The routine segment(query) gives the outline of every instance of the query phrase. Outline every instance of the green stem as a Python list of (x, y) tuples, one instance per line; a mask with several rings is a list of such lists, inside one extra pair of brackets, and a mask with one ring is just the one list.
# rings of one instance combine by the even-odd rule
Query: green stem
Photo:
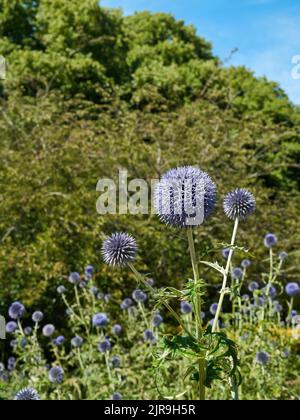
[(236, 218), (234, 225), (234, 227), (231, 242), (231, 246), (228, 257), (226, 267), (223, 278), (223, 282), (220, 294), (220, 297), (217, 310), (215, 316), (212, 331), (216, 332), (218, 328), (218, 323), (223, 304), (224, 299), (226, 292), (227, 283), (232, 257), (234, 252), (232, 247), (235, 245), (239, 222), (239, 218)]

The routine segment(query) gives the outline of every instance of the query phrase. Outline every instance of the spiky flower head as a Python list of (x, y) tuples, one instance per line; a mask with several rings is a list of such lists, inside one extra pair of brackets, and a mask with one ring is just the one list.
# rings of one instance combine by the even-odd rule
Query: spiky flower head
[(17, 393), (14, 399), (15, 400), (25, 400), (23, 401), (32, 400), (40, 400), (40, 397), (38, 393), (35, 389), (31, 388), (24, 388)]
[(241, 263), (242, 268), (243, 268), (245, 269), (250, 267), (251, 265), (251, 261), (248, 259), (244, 259)]
[(184, 301), (183, 300), (180, 304), (180, 308), (182, 313), (184, 314), (188, 314), (192, 312), (192, 307), (188, 302)]
[(163, 323), (163, 317), (158, 313), (154, 315), (152, 321), (152, 325), (157, 328), (158, 327)]
[(116, 325), (113, 325), (112, 330), (113, 334), (118, 335), (120, 335), (122, 331), (122, 326), (118, 324), (114, 324)]
[(277, 293), (277, 291), (275, 287), (276, 286), (271, 285), (264, 287), (262, 290), (272, 298), (276, 297)]
[(144, 331), (144, 337), (145, 341), (152, 343), (150, 344), (155, 344), (156, 340), (155, 335), (154, 337), (153, 331), (152, 331), (148, 329)]
[(134, 261), (137, 253), (138, 247), (136, 242), (134, 238), (130, 235), (126, 233), (122, 232), (118, 232), (113, 234), (107, 239), (103, 242), (102, 251), (103, 259), (105, 263), (111, 266), (125, 266), (129, 263)]
[(53, 340), (53, 344), (57, 346), (61, 346), (63, 345), (65, 341), (65, 337), (63, 336), (59, 336)]
[(50, 369), (48, 377), (49, 377), (50, 382), (54, 383), (55, 384), (60, 384), (63, 382), (65, 374), (64, 375), (64, 370), (59, 366), (55, 366)]
[(237, 267), (232, 270), (232, 277), (237, 280), (240, 280), (243, 276), (243, 270), (241, 268)]
[(52, 324), (48, 324), (44, 326), (42, 332), (45, 337), (50, 337), (54, 334), (55, 330), (54, 324), (53, 326)]
[(30, 336), (32, 333), (32, 328), (28, 326), (29, 327), (24, 328), (24, 332), (26, 336)]
[(270, 357), (268, 353), (264, 351), (261, 351), (256, 354), (256, 358), (257, 362), (263, 365), (264, 365), (268, 364)]
[(237, 219), (244, 220), (254, 212), (256, 207), (256, 202), (254, 196), (248, 190), (242, 189), (237, 189), (230, 192), (225, 198), (223, 204), (224, 211), (226, 215), (229, 219), (233, 220)]
[(258, 282), (254, 281), (250, 282), (248, 286), (248, 290), (251, 292), (253, 292), (259, 289), (259, 285)]
[(218, 307), (218, 303), (213, 303), (210, 307), (210, 313), (213, 315), (215, 315), (217, 311)]
[(13, 321), (6, 323), (6, 332), (10, 334), (14, 333), (18, 328), (17, 323)]
[(111, 359), (111, 363), (114, 369), (115, 368), (119, 368), (121, 365), (121, 361), (119, 357), (117, 356), (113, 356)]
[(285, 288), (286, 294), (291, 297), (295, 297), (300, 291), (300, 287), (299, 287), (298, 283), (292, 282), (290, 283), (288, 283)]
[(92, 323), (94, 327), (104, 327), (108, 324), (109, 320), (107, 315), (104, 313), (98, 313), (93, 316)]
[(212, 180), (209, 175), (196, 167), (188, 166), (168, 170), (168, 172), (163, 175), (160, 181), (156, 186), (154, 194), (154, 205), (157, 213), (162, 221), (168, 225), (180, 228), (199, 225), (211, 215), (215, 207), (217, 190), (215, 184)]
[(99, 352), (104, 353), (106, 353), (110, 351), (111, 349), (111, 344), (109, 340), (108, 339), (104, 339), (106, 340), (101, 341), (98, 346), (98, 348)]
[(43, 319), (44, 318), (44, 314), (40, 311), (35, 311), (37, 312), (34, 312), (32, 316), (32, 320), (36, 323), (40, 323)]
[(142, 303), (146, 301), (147, 299), (147, 294), (142, 291), (143, 290), (137, 289), (133, 292), (132, 296), (134, 300), (138, 303), (138, 302)]
[(15, 319), (19, 319), (23, 317), (26, 311), (24, 305), (19, 302), (14, 302), (10, 307), (8, 312), (10, 317), (11, 318), (17, 320)]
[(120, 305), (120, 308), (123, 310), (129, 309), (133, 304), (133, 302), (131, 298), (125, 298)]
[(111, 397), (111, 400), (122, 400), (122, 395), (120, 393), (114, 392)]
[(57, 293), (61, 295), (64, 295), (67, 291), (65, 287), (66, 286), (61, 285), (57, 287)]
[(82, 337), (78, 336), (75, 336), (75, 337), (71, 339), (71, 343), (72, 347), (77, 348), (81, 347), (82, 346), (84, 341)]
[(275, 234), (270, 233), (266, 235), (264, 239), (264, 243), (265, 247), (270, 248), (276, 247), (278, 240)]
[(278, 257), (280, 261), (283, 261), (287, 259), (288, 257), (288, 253), (284, 251), (283, 251), (279, 253)]
[(85, 276), (86, 280), (88, 280), (92, 278), (94, 274), (95, 269), (94, 268), (92, 265), (88, 265), (85, 269)]
[(230, 251), (230, 248), (224, 248), (222, 251), (222, 255), (224, 259), (228, 259)]
[(81, 277), (79, 273), (77, 272), (72, 272), (71, 274), (70, 272), (69, 278), (69, 282), (74, 285), (78, 285), (80, 283), (81, 279)]

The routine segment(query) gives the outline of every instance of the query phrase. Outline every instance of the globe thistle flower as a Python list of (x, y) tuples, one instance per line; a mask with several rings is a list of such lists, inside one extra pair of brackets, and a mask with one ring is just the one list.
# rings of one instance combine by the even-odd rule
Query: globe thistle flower
[(277, 237), (274, 234), (270, 233), (266, 235), (264, 239), (264, 243), (265, 247), (270, 248), (272, 248), (276, 246), (278, 241)]
[(278, 302), (277, 301), (274, 305), (274, 311), (277, 313), (281, 313), (283, 310), (283, 306)]
[(10, 357), (7, 362), (7, 370), (9, 371), (13, 371), (15, 369), (16, 365), (16, 359), (14, 357)]
[(265, 303), (265, 299), (263, 297), (259, 297), (255, 299), (255, 301), (254, 306), (257, 307), (263, 307)]
[(54, 325), (50, 324), (48, 324), (43, 327), (42, 333), (44, 336), (49, 338), (50, 337), (54, 334), (55, 330), (55, 329)]
[(152, 323), (153, 327), (154, 327), (158, 328), (163, 322), (163, 317), (159, 314), (158, 313), (153, 316)]
[(192, 307), (188, 302), (184, 301), (183, 300), (180, 304), (180, 308), (182, 313), (185, 314), (190, 314), (192, 311)]
[(85, 289), (87, 286), (87, 285), (86, 281), (81, 281), (79, 282), (79, 286), (81, 289)]
[(210, 313), (213, 315), (215, 315), (217, 311), (218, 307), (218, 303), (213, 303), (210, 307)]
[(119, 357), (117, 356), (113, 356), (111, 359), (111, 363), (113, 368), (115, 368), (115, 369), (120, 367), (121, 365), (121, 361)]
[(153, 333), (154, 332), (148, 329), (144, 331), (144, 337), (145, 341), (150, 342), (152, 344), (154, 344), (156, 341), (156, 339)]
[(111, 399), (112, 400), (122, 400), (122, 395), (120, 393), (116, 393), (116, 392), (112, 394)]
[(232, 220), (239, 218), (240, 220), (244, 220), (255, 211), (256, 206), (256, 202), (254, 196), (248, 191), (244, 189), (236, 189), (228, 194), (225, 198), (223, 204), (224, 211), (227, 217)]
[(40, 311), (35, 311), (37, 312), (34, 312), (32, 316), (32, 320), (36, 323), (40, 323), (43, 319), (44, 318), (44, 314)]
[(243, 276), (243, 270), (241, 268), (237, 267), (232, 270), (232, 278), (238, 280), (240, 280)]
[(112, 330), (113, 334), (118, 335), (120, 335), (122, 331), (122, 326), (118, 324), (115, 324), (112, 328)]
[(130, 235), (126, 233), (120, 232), (112, 234), (109, 238), (104, 241), (102, 248), (102, 253), (103, 259), (105, 263), (111, 266), (125, 266), (129, 263), (134, 261), (138, 250), (137, 244), (134, 238)]
[(294, 318), (298, 316), (298, 314), (297, 310), (292, 310), (291, 313), (291, 318)]
[(71, 339), (71, 346), (75, 348), (78, 348), (82, 346), (84, 341), (82, 337), (78, 336), (75, 336), (75, 337)]
[(109, 320), (106, 314), (104, 313), (97, 313), (97, 314), (93, 316), (92, 323), (94, 327), (104, 327), (108, 324)]
[(248, 259), (244, 259), (241, 263), (242, 268), (246, 269), (250, 267), (251, 265), (251, 261)]
[(250, 282), (248, 286), (248, 290), (251, 292), (253, 292), (259, 289), (259, 284), (255, 281), (251, 281), (253, 282)]
[(69, 278), (69, 282), (74, 285), (78, 285), (80, 283), (81, 279), (81, 277), (79, 273), (77, 272), (72, 272), (71, 274), (70, 272)]
[(141, 302), (139, 303), (144, 303), (147, 299), (147, 294), (142, 291), (143, 290), (137, 289), (133, 292), (132, 296), (134, 300), (138, 303)]
[[(214, 209), (216, 201), (216, 186), (208, 174), (195, 167), (189, 166), (172, 169), (165, 173), (155, 188), (154, 197), (154, 206), (162, 222), (174, 227), (181, 228), (187, 227), (193, 225), (199, 225), (210, 216)], [(202, 217), (198, 219), (200, 211)]]
[(90, 292), (95, 296), (97, 296), (99, 292), (98, 288), (94, 286), (90, 289)]
[(88, 265), (85, 269), (85, 278), (88, 280), (92, 278), (94, 274), (95, 269), (94, 268), (92, 265)]
[(20, 345), (22, 349), (25, 349), (26, 345), (27, 347), (28, 342), (26, 338), (22, 338), (20, 342)]
[(300, 291), (300, 288), (298, 284), (294, 282), (290, 282), (292, 283), (288, 283), (285, 288), (286, 294), (291, 297), (295, 297)]
[(65, 337), (63, 336), (59, 336), (53, 340), (53, 344), (57, 346), (61, 346), (63, 345), (65, 341)]
[(121, 309), (124, 310), (129, 309), (133, 304), (133, 303), (132, 299), (128, 298), (125, 298), (122, 302), (120, 306)]
[(28, 326), (28, 328), (27, 326), (24, 330), (25, 335), (30, 336), (32, 333), (32, 328)]
[(17, 340), (13, 340), (11, 341), (10, 342), (10, 347), (15, 348), (16, 348), (18, 344)]
[(267, 286), (263, 288), (263, 292), (268, 293), (269, 297), (273, 298), (276, 297), (277, 293), (277, 292), (276, 288), (272, 285), (268, 285), (270, 286)]
[(98, 348), (99, 352), (104, 353), (109, 352), (111, 349), (111, 344), (109, 340), (108, 339), (104, 339), (106, 340), (101, 341), (98, 346)]
[(50, 382), (52, 382), (54, 384), (60, 384), (63, 382), (65, 374), (63, 369), (59, 366), (55, 366), (51, 368), (48, 375)]
[(26, 311), (24, 305), (19, 302), (14, 302), (10, 307), (8, 312), (10, 317), (11, 318), (15, 320), (19, 319), (23, 317)]
[(222, 254), (223, 258), (227, 260), (229, 256), (230, 250), (230, 248), (225, 248), (222, 250)]
[(250, 296), (248, 294), (244, 294), (243, 296), (242, 294), (242, 299), (246, 300), (244, 301), (249, 301), (250, 300)]
[(6, 332), (10, 334), (14, 333), (18, 328), (17, 324), (15, 324), (17, 323), (13, 321), (6, 323)]
[(284, 251), (283, 251), (279, 253), (278, 256), (279, 260), (282, 261), (286, 260), (288, 258), (288, 254)]
[(62, 295), (66, 294), (67, 290), (63, 285), (61, 285), (57, 287), (57, 293), (61, 295)]
[(67, 308), (65, 313), (66, 313), (67, 316), (70, 317), (74, 314), (74, 312), (71, 308)]
[(256, 361), (260, 364), (264, 365), (268, 364), (270, 357), (268, 353), (264, 351), (261, 351), (256, 354)]
[(97, 294), (97, 300), (103, 300), (104, 296), (105, 295), (101, 292)]
[(149, 286), (153, 287), (155, 282), (154, 283), (154, 279), (150, 278), (148, 278), (147, 280), (146, 278), (146, 282)]
[(31, 400), (40, 400), (39, 394), (38, 393), (35, 389), (31, 388), (24, 388), (17, 393), (14, 399), (15, 400), (26, 400), (24, 401)]

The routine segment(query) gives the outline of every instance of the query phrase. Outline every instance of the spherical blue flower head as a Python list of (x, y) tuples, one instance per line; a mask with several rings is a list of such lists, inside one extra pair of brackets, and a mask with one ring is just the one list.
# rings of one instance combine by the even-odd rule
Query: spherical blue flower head
[(218, 307), (218, 303), (213, 303), (210, 307), (210, 313), (213, 315), (215, 315), (217, 311)]
[(24, 388), (17, 393), (14, 399), (15, 400), (25, 400), (23, 401), (32, 400), (40, 400), (40, 399), (39, 395), (35, 389), (31, 388)]
[(292, 310), (291, 313), (291, 317), (293, 318), (297, 317), (298, 313), (297, 310)]
[(81, 289), (85, 289), (87, 287), (87, 283), (84, 281), (80, 281), (79, 286)]
[(80, 274), (76, 272), (72, 272), (71, 274), (70, 272), (69, 278), (69, 282), (74, 285), (78, 285), (80, 283), (81, 279), (81, 278)]
[(113, 334), (118, 335), (120, 335), (122, 331), (122, 326), (118, 324), (115, 324), (112, 328), (112, 330)]
[(125, 298), (122, 302), (120, 306), (121, 309), (124, 310), (128, 309), (129, 308), (133, 305), (133, 303), (132, 299), (128, 298)]
[(27, 346), (28, 342), (26, 338), (22, 338), (20, 342), (20, 345), (23, 350), (26, 346)]
[(57, 292), (58, 294), (62, 295), (66, 293), (67, 292), (66, 288), (62, 285), (60, 285), (59, 287), (58, 285)]
[(153, 333), (153, 331), (152, 331), (148, 329), (144, 331), (144, 337), (145, 341), (147, 341), (153, 344), (156, 342), (156, 339)]
[(223, 258), (227, 260), (229, 256), (230, 250), (230, 248), (225, 248), (222, 250), (222, 254)]
[(12, 348), (16, 348), (18, 344), (17, 340), (12, 340), (11, 342), (10, 340), (10, 345)]
[(84, 341), (82, 337), (78, 336), (75, 336), (75, 337), (71, 339), (71, 346), (75, 348), (78, 348), (82, 346)]
[(147, 299), (147, 294), (142, 291), (143, 290), (137, 289), (133, 292), (132, 296), (133, 298), (136, 302), (140, 302), (142, 303), (146, 301)]
[(279, 303), (277, 302), (274, 306), (274, 311), (277, 313), (281, 313), (283, 310), (283, 306)]
[(17, 320), (15, 319), (19, 319), (23, 317), (26, 311), (24, 305), (19, 302), (14, 302), (10, 307), (8, 312), (10, 317), (11, 318)]
[(55, 384), (60, 384), (63, 382), (65, 374), (64, 375), (64, 371), (61, 367), (57, 366), (55, 366), (51, 368), (48, 375), (50, 382), (51, 382)]
[(250, 296), (248, 294), (244, 294), (242, 297), (242, 299), (246, 300), (244, 301), (249, 301), (250, 300)]
[[(211, 326), (213, 326), (214, 322), (214, 319), (211, 319), (208, 324)], [(222, 321), (218, 320), (218, 325), (220, 329), (221, 326), (221, 322)]]
[(259, 289), (259, 284), (255, 281), (251, 281), (253, 282), (250, 282), (248, 286), (248, 290), (251, 292), (253, 292)]
[(94, 268), (92, 265), (88, 265), (85, 269), (85, 276), (87, 280), (92, 278), (94, 274), (95, 269)]
[(109, 320), (106, 314), (104, 313), (99, 313), (93, 316), (93, 318), (92, 323), (94, 327), (104, 327), (108, 324)]
[(283, 251), (279, 253), (278, 257), (280, 261), (283, 261), (287, 259), (288, 258), (288, 254), (285, 252)]
[(13, 321), (6, 323), (6, 332), (10, 334), (14, 333), (18, 328), (17, 324), (15, 324), (17, 323)]
[(155, 327), (159, 327), (163, 322), (163, 318), (160, 314), (156, 314), (153, 316), (152, 325)]
[(273, 298), (276, 297), (277, 293), (277, 292), (276, 288), (272, 285), (268, 286), (270, 287), (267, 286), (263, 288), (263, 290), (266, 294), (269, 290), (269, 297)]
[(116, 393), (116, 392), (112, 394), (111, 399), (112, 400), (122, 400), (122, 395), (120, 393)]
[(263, 365), (264, 365), (268, 364), (270, 357), (268, 353), (264, 351), (261, 351), (256, 354), (256, 358), (257, 362)]
[(232, 270), (232, 278), (238, 280), (240, 280), (243, 276), (243, 270), (241, 268), (237, 267)]
[(50, 337), (54, 334), (55, 330), (55, 329), (54, 325), (50, 324), (44, 326), (42, 332), (45, 337)]
[(90, 289), (91, 293), (95, 296), (97, 296), (99, 292), (99, 289), (98, 288), (94, 286), (95, 287), (93, 287)]
[(109, 238), (104, 241), (102, 248), (102, 253), (103, 259), (105, 263), (111, 266), (125, 266), (129, 263), (135, 260), (138, 249), (137, 243), (134, 238), (130, 235), (126, 233), (120, 232), (112, 234)]
[(74, 313), (72, 309), (71, 308), (67, 308), (66, 312), (65, 312), (68, 317), (71, 317), (73, 314)]
[(272, 248), (276, 246), (278, 241), (277, 237), (273, 234), (270, 233), (266, 235), (264, 239), (264, 243), (265, 247), (270, 248)]
[(117, 356), (113, 356), (111, 359), (111, 363), (113, 367), (114, 369), (115, 367), (115, 369), (120, 367), (121, 365), (121, 361), (119, 357)]
[(108, 339), (104, 339), (106, 340), (101, 341), (98, 346), (98, 348), (99, 352), (104, 353), (109, 352), (111, 349), (111, 344), (109, 340)]
[(250, 267), (251, 265), (251, 261), (248, 259), (244, 259), (241, 263), (242, 268), (243, 268), (245, 269)]
[(241, 220), (245, 220), (249, 215), (253, 214), (256, 208), (256, 202), (254, 197), (248, 190), (242, 189), (236, 189), (228, 194), (225, 198), (223, 204), (223, 208), (226, 215), (229, 219), (234, 220), (238, 218)]
[(259, 307), (263, 307), (265, 303), (265, 299), (262, 297), (258, 297), (255, 301), (255, 302), (254, 306)]
[(30, 327), (26, 327), (24, 330), (25, 335), (30, 336), (32, 333), (32, 328)]
[(215, 208), (217, 191), (216, 186), (208, 174), (195, 167), (187, 166), (173, 169), (164, 174), (161, 180), (156, 186), (154, 194), (154, 206), (162, 222), (175, 227), (182, 228), (189, 226), (202, 224), (203, 220), (207, 219), (211, 214)]
[(188, 302), (184, 301), (183, 300), (180, 304), (180, 308), (182, 313), (184, 314), (188, 314), (192, 312), (192, 307)]
[(65, 341), (65, 337), (63, 336), (59, 336), (53, 340), (53, 343), (57, 346), (61, 346), (63, 345)]
[(99, 300), (103, 300), (104, 296), (104, 294), (100, 292), (100, 293), (97, 294), (97, 299)]
[(15, 369), (16, 365), (16, 359), (14, 357), (10, 357), (7, 362), (7, 370), (12, 371)]
[(154, 279), (150, 278), (149, 277), (146, 281), (149, 286), (153, 287), (155, 282), (154, 283)]
[(292, 283), (288, 283), (285, 288), (286, 294), (291, 297), (295, 297), (300, 291), (300, 288), (298, 284), (294, 282), (290, 282)]
[(43, 319), (44, 318), (44, 314), (40, 311), (35, 311), (37, 312), (34, 312), (32, 316), (32, 320), (36, 323), (40, 323)]

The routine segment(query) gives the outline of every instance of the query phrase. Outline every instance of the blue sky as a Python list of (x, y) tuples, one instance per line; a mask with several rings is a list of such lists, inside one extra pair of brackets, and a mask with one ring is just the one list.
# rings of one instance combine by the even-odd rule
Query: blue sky
[(252, 70), (259, 76), (265, 75), (271, 80), (278, 81), (295, 103), (300, 104), (300, 78), (296, 79), (292, 78), (292, 70), (294, 66), (291, 59), (296, 55), (300, 56), (300, 0), (295, 0), (101, 0), (102, 6), (121, 7), (127, 15), (136, 11), (149, 10), (156, 12), (168, 12), (174, 14), (176, 18), (185, 20), (189, 24), (193, 24), (197, 29), (199, 34), (212, 42), (215, 54), (224, 59), (229, 56), (231, 50), (239, 47), (239, 52), (234, 55), (231, 63), (237, 65), (245, 65)]

